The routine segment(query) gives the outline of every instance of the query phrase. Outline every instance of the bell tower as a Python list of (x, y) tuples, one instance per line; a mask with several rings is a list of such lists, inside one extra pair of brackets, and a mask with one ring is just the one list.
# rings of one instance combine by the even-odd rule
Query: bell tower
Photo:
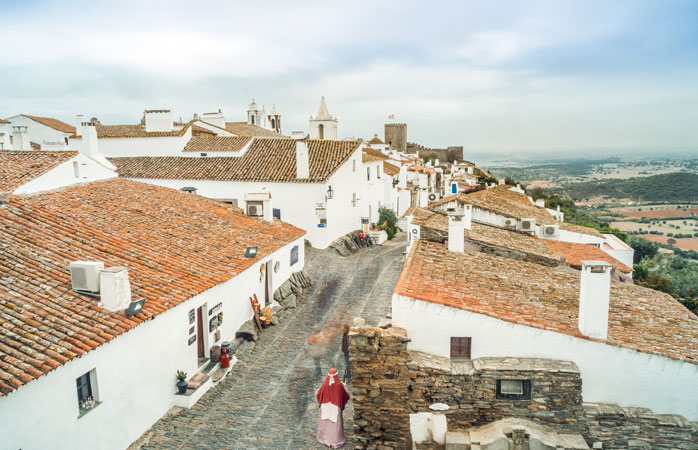
[(310, 137), (312, 139), (338, 140), (338, 122), (337, 118), (330, 115), (327, 108), (324, 96), (322, 96), (318, 112), (314, 119), (312, 114), (309, 119)]
[(269, 129), (277, 133), (281, 134), (281, 120), (280, 116), (274, 104), (270, 113), (267, 118), (268, 118), (267, 123), (269, 125)]

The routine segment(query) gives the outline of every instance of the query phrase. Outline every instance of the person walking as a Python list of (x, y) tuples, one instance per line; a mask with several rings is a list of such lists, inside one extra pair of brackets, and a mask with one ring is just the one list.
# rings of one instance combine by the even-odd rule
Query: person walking
[(349, 352), (349, 340), (348, 336), (349, 330), (349, 325), (345, 323), (342, 327), (343, 333), (342, 342), (342, 346), (341, 348), (344, 355), (345, 363), (345, 382), (351, 382), (351, 374)]
[(333, 368), (329, 370), (328, 375), (320, 388), (316, 393), (316, 397), (319, 404), (319, 410), (317, 434), (317, 440), (322, 444), (334, 449), (339, 448), (344, 445), (346, 441), (343, 428), (343, 411), (350, 397), (343, 383), (339, 382), (337, 369)]

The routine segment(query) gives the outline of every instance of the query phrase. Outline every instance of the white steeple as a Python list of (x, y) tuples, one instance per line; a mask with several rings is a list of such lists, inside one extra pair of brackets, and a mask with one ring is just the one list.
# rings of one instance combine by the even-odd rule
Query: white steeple
[(322, 96), (318, 112), (314, 119), (311, 114), (309, 122), (311, 139), (319, 139), (338, 140), (338, 123), (337, 118), (330, 115), (326, 103), (324, 96)]

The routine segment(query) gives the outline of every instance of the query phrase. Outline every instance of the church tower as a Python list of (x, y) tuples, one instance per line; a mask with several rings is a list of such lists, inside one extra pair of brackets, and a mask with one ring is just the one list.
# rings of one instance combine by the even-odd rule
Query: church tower
[(281, 134), (281, 121), (280, 116), (274, 104), (268, 117), (268, 121), (269, 129), (277, 133)]
[(249, 107), (248, 112), (248, 118), (247, 123), (253, 125), (259, 126), (265, 128), (266, 128), (266, 119), (265, 114), (262, 109), (261, 111), (253, 98), (253, 100)]
[(337, 118), (330, 115), (327, 108), (324, 96), (323, 95), (318, 112), (314, 119), (311, 114), (309, 122), (310, 134), (310, 139), (317, 139), (338, 140), (338, 122)]

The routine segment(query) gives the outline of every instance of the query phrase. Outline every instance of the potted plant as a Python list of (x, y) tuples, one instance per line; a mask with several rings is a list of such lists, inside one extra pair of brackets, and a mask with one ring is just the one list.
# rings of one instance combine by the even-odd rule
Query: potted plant
[(185, 394), (187, 389), (188, 383), (186, 380), (187, 374), (186, 372), (179, 370), (178, 370), (176, 374), (176, 378), (180, 381), (177, 382), (177, 386), (179, 394)]

